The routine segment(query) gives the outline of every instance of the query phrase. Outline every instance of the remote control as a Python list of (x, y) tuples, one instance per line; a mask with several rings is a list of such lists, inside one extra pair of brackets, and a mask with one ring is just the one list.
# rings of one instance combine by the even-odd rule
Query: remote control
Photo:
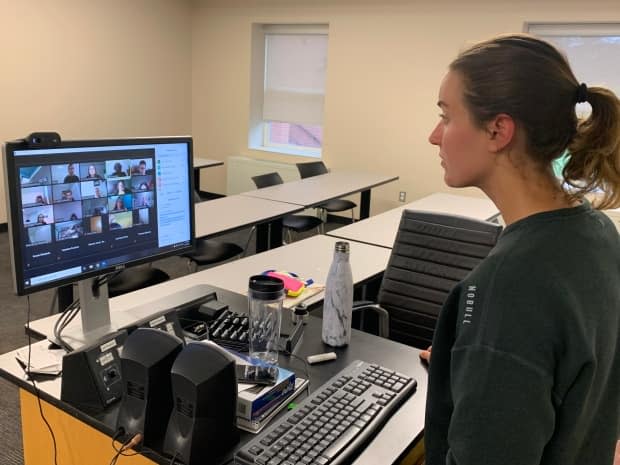
[(327, 361), (336, 359), (337, 357), (336, 353), (334, 352), (328, 352), (326, 353), (311, 355), (307, 357), (307, 361), (309, 364), (313, 364)]

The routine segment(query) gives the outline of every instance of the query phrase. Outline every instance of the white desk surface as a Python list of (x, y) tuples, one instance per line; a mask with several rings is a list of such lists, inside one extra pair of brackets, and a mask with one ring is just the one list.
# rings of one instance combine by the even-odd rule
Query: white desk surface
[(232, 195), (202, 202), (195, 203), (195, 237), (199, 238), (223, 233), (260, 223), (266, 222), (288, 214), (304, 210), (301, 206), (258, 198), (236, 195)]
[[(335, 243), (340, 239), (322, 235), (318, 235), (294, 243), (188, 275), (114, 298), (110, 299), (110, 310), (113, 329), (129, 325), (148, 316), (199, 297), (207, 292), (203, 290), (205, 284), (246, 295), (249, 276), (271, 269), (295, 272), (305, 279), (312, 278), (317, 285), (324, 285), (333, 257)], [(350, 258), (354, 283), (359, 283), (380, 273), (386, 268), (390, 253), (390, 249), (354, 242), (350, 242)], [(53, 340), (53, 327), (58, 315), (53, 316), (30, 322), (32, 330)], [(72, 331), (81, 328), (81, 319), (79, 313), (68, 327), (66, 341), (74, 347), (81, 346), (80, 339), (72, 339)], [(309, 301), (315, 302), (322, 299), (323, 292), (312, 296)]]
[(328, 235), (345, 239), (391, 248), (395, 240), (403, 209), (428, 211), (466, 216), (482, 220), (491, 220), (500, 213), (497, 208), (490, 199), (475, 198), (443, 193), (436, 193), (388, 211), (337, 229), (330, 231)]
[[(247, 295), (248, 279), (251, 275), (259, 274), (270, 269), (293, 272), (305, 279), (311, 278), (318, 287), (325, 284), (327, 276), (333, 257), (335, 243), (341, 239), (331, 237), (323, 235), (317, 235), (284, 246), (220, 265), (198, 273), (200, 282), (231, 291), (243, 295)], [(360, 283), (384, 271), (387, 266), (390, 250), (362, 243), (350, 242), (350, 260), (354, 283)], [(311, 298), (313, 302), (322, 299), (322, 292)]]
[(325, 174), (299, 180), (241, 193), (240, 195), (296, 204), (311, 207), (332, 199), (342, 197), (359, 192), (397, 180), (399, 176), (392, 176), (362, 172), (336, 171)]
[(193, 157), (193, 165), (194, 169), (198, 169), (219, 166), (223, 166), (224, 162), (219, 160), (215, 160), (197, 157)]

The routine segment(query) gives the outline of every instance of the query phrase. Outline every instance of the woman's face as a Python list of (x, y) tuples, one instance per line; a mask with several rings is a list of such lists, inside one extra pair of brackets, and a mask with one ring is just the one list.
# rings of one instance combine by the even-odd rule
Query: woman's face
[(117, 189), (120, 191), (124, 191), (125, 188), (124, 183), (123, 181), (119, 181), (117, 185)]
[(90, 165), (88, 169), (88, 174), (92, 176), (95, 175), (96, 171), (94, 166), (92, 165)]
[(464, 89), (462, 79), (458, 73), (451, 71), (444, 77), (440, 87), (438, 105), (441, 109), (440, 120), (429, 137), (429, 142), (439, 147), (439, 155), (444, 172), (444, 182), (451, 187), (482, 186), (494, 164), (494, 155), (487, 150), (488, 135), (485, 129), (476, 126), (469, 111), (465, 106), (463, 94)]

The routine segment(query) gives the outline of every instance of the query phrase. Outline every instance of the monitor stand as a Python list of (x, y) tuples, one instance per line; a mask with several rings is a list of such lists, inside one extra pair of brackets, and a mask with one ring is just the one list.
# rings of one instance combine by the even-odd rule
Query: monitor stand
[[(99, 278), (89, 278), (78, 282), (78, 289), (81, 325), (69, 325), (62, 331), (61, 335), (64, 343), (70, 346), (73, 350), (92, 344), (106, 335), (117, 329), (111, 325), (108, 289), (107, 283), (96, 286), (98, 291), (94, 292), (95, 286), (95, 281)], [(59, 342), (54, 335), (53, 342), (57, 343)]]

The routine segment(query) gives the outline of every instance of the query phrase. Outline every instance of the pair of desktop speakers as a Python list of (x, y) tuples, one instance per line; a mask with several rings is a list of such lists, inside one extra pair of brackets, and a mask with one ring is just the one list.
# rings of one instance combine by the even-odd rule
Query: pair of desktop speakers
[(148, 448), (174, 457), (187, 465), (213, 463), (227, 453), (240, 438), (236, 426), (237, 388), (234, 358), (222, 348), (210, 342), (191, 342), (187, 345), (178, 337), (167, 332), (151, 328), (137, 328), (122, 343), (122, 347), (118, 350), (122, 391), (117, 421), (117, 434), (121, 440), (129, 440), (137, 433), (143, 434), (143, 445)]

